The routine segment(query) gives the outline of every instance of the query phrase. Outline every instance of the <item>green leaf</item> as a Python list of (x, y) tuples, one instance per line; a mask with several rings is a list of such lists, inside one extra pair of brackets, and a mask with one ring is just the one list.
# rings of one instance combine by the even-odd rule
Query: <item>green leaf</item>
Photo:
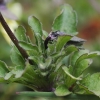
[(55, 43), (52, 44), (48, 43), (47, 53), (48, 55), (52, 55), (52, 54), (56, 53), (55, 44)]
[(41, 35), (38, 33), (35, 34), (36, 39), (36, 43), (38, 47), (40, 52), (42, 52), (42, 51), (44, 48), (44, 46)]
[(76, 77), (76, 76), (71, 73), (70, 68), (74, 68), (73, 67), (69, 65), (68, 67), (66, 66), (62, 66), (63, 71), (65, 74), (65, 79), (64, 77), (65, 83), (67, 86), (68, 87), (70, 88), (72, 85), (76, 83), (76, 81), (81, 80), (82, 80), (81, 76)]
[(23, 49), (28, 50), (34, 50), (38, 51), (38, 50), (37, 46), (30, 43), (27, 43), (23, 41), (20, 41), (19, 44)]
[(100, 56), (100, 52), (98, 51), (93, 51), (95, 52), (91, 52), (89, 53), (87, 58), (91, 58), (95, 57)]
[(86, 53), (82, 55), (77, 59), (75, 64), (74, 67), (73, 72), (74, 70), (73, 74), (76, 76), (78, 76), (82, 74), (89, 66), (92, 62), (92, 60), (86, 58), (88, 58), (88, 53)]
[(73, 45), (70, 45), (68, 46), (64, 49), (65, 53), (64, 55), (66, 56), (63, 58), (63, 64), (67, 65), (68, 67), (69, 65), (70, 58), (69, 60), (71, 53), (72, 55), (72, 52), (78, 51), (78, 48), (77, 47)]
[[(61, 65), (66, 65), (66, 62), (68, 65), (68, 61), (67, 61), (69, 58), (68, 54), (64, 53), (65, 54), (62, 53), (57, 56), (55, 57), (58, 57), (53, 59), (55, 59), (54, 62), (56, 66), (55, 71), (55, 72), (61, 67), (63, 66)], [(68, 57), (68, 58), (67, 59), (67, 57)]]
[[(74, 77), (70, 72), (68, 67), (64, 66), (62, 68), (65, 73), (72, 79), (77, 80), (83, 80), (79, 77)], [(70, 65), (70, 67), (71, 67), (71, 66)]]
[(48, 68), (52, 63), (52, 59), (53, 58), (49, 57), (46, 59), (45, 60), (46, 69), (48, 69)]
[(45, 63), (44, 63), (41, 61), (40, 60), (38, 64), (39, 70), (40, 68), (43, 72), (44, 71), (46, 67)]
[(6, 74), (4, 78), (6, 80), (8, 80), (10, 78), (12, 78), (10, 77), (14, 74), (11, 72), (10, 72)]
[(27, 36), (27, 39), (28, 43), (32, 43), (32, 42), (29, 36)]
[(16, 29), (15, 34), (15, 35), (19, 41), (23, 41), (27, 42), (26, 31), (24, 27), (22, 26), (20, 26)]
[(54, 31), (59, 30), (63, 32), (65, 32), (65, 34), (74, 35), (78, 34), (77, 33), (77, 27), (76, 29), (77, 21), (77, 17), (75, 12), (70, 5), (66, 4), (64, 5), (63, 6), (61, 12), (61, 14), (55, 18), (55, 21), (54, 19), (52, 30)]
[(81, 50), (80, 48), (80, 50), (73, 52), (73, 53), (70, 59), (71, 59), (70, 63), (73, 67), (74, 66), (78, 58), (82, 55), (86, 53), (89, 53), (89, 51), (84, 49), (85, 50)]
[(99, 96), (100, 98), (100, 73), (96, 73), (94, 74), (86, 76), (88, 77), (82, 78), (84, 79), (77, 84), (81, 85), (82, 88), (82, 85), (85, 89), (91, 92), (95, 95)]
[(78, 51), (77, 51), (72, 54), (70, 59), (70, 63), (72, 67), (68, 68), (70, 69), (70, 72), (73, 76), (78, 77), (88, 68), (91, 63), (91, 60), (90, 59), (86, 59), (87, 56), (89, 52), (88, 50), (80, 50)]
[(57, 96), (65, 96), (70, 94), (73, 93), (69, 91), (67, 87), (68, 86), (61, 84), (63, 85), (58, 86), (54, 92)]
[(26, 66), (25, 71), (22, 76), (21, 79), (21, 80), (25, 80), (26, 81), (28, 86), (29, 86), (33, 89), (36, 90), (34, 88), (40, 87), (45, 85), (46, 86), (48, 84), (45, 80), (43, 76), (42, 78), (42, 74), (41, 76), (39, 69), (35, 70), (37, 69), (33, 69), (36, 67), (33, 65), (28, 64), (30, 63), (26, 63)]
[(43, 30), (43, 34), (42, 39), (44, 40), (48, 37), (48, 33), (47, 32)]
[(81, 60), (92, 58), (97, 56), (100, 55), (100, 52), (89, 52), (91, 53), (86, 53), (80, 56), (77, 60), (75, 64), (77, 67), (78, 62), (83, 61)]
[(46, 75), (48, 72), (48, 67), (49, 69), (52, 62), (52, 58), (50, 57), (49, 57), (46, 59), (45, 60), (43, 63), (42, 58), (41, 59), (37, 57), (33, 56), (31, 56), (28, 58), (32, 60), (37, 64), (39, 71), (40, 69), (41, 73)]
[[(82, 74), (89, 66), (92, 62), (93, 61), (89, 59), (95, 57), (99, 55), (99, 52), (94, 52), (88, 53), (89, 52), (87, 51), (86, 51), (84, 52), (83, 49), (81, 53), (77, 53), (81, 56), (76, 60), (74, 67), (73, 68), (73, 75), (78, 76)], [(85, 52), (87, 52), (86, 54)], [(80, 52), (80, 51), (79, 50), (79, 52)], [(83, 52), (83, 53), (82, 54), (82, 52)]]
[(52, 58), (51, 57), (47, 57), (49, 58), (45, 59), (45, 62), (44, 62), (41, 60), (38, 61), (38, 66), (41, 70), (41, 71), (45, 72), (44, 71), (47, 73), (46, 71), (48, 71), (48, 69), (50, 66), (52, 62)]
[[(27, 78), (27, 76), (31, 78), (30, 82), (31, 81), (35, 81), (36, 80), (32, 80), (34, 79), (38, 76), (37, 72), (34, 72), (37, 70), (34, 70), (35, 66), (34, 65), (30, 65), (30, 64), (26, 62), (25, 72), (24, 72), (22, 77)], [(38, 78), (37, 77), (37, 79), (38, 79)]]
[(27, 42), (20, 41), (19, 44), (21, 47), (27, 51), (28, 55), (33, 56), (39, 56), (39, 51), (37, 46), (30, 43), (25, 43)]
[(60, 51), (64, 46), (71, 38), (73, 36), (67, 35), (63, 35), (65, 36), (59, 36), (57, 40), (56, 49), (56, 51)]
[(77, 47), (73, 45), (69, 45), (69, 46), (65, 48), (65, 52), (68, 54), (72, 54), (71, 53), (78, 50), (78, 48)]
[(39, 51), (42, 52), (42, 50), (44, 47), (42, 37), (43, 33), (42, 32), (42, 26), (39, 20), (34, 16), (30, 16), (28, 19), (28, 23), (34, 32), (35, 37), (37, 46), (39, 47)]
[(5, 63), (6, 62), (0, 61), (0, 77), (3, 77), (9, 72), (8, 67)]
[(17, 65), (19, 66), (15, 66), (13, 70), (12, 69), (12, 73), (16, 76), (14, 77), (17, 78), (21, 77), (24, 72), (24, 66), (23, 66)]
[(42, 71), (40, 72), (42, 76), (47, 76), (49, 72), (47, 71)]
[(31, 56), (38, 56), (39, 58), (40, 55), (38, 51), (34, 50), (28, 50), (28, 55)]
[(38, 68), (41, 72), (45, 70), (47, 66), (45, 65), (49, 63), (44, 63), (41, 58), (36, 57), (34, 56), (30, 56), (29, 59), (33, 60), (36, 64)]
[(13, 50), (19, 54), (20, 54), (20, 53), (16, 46), (14, 45), (12, 45)]
[(75, 66), (79, 65), (78, 64), (78, 63), (87, 58), (88, 54), (89, 53), (86, 53), (82, 55), (76, 60)]
[(63, 56), (62, 56), (58, 58), (55, 64), (56, 66), (56, 67), (54, 71), (55, 72), (57, 72), (59, 68), (60, 68), (63, 63), (62, 62)]
[(28, 23), (31, 27), (34, 32), (34, 34), (38, 34), (37, 33), (41, 35), (41, 37), (43, 33), (42, 32), (42, 26), (39, 20), (34, 16), (30, 16), (28, 19)]
[(25, 61), (20, 54), (18, 54), (12, 47), (11, 54), (11, 58), (12, 62), (16, 65), (20, 65), (25, 66)]
[[(73, 69), (74, 70), (73, 75), (77, 76), (76, 77), (81, 75), (90, 65), (92, 62), (92, 61), (88, 59), (85, 59), (78, 63), (78, 66), (73, 67), (75, 68), (75, 70)], [(75, 71), (76, 71), (76, 72), (75, 73)]]

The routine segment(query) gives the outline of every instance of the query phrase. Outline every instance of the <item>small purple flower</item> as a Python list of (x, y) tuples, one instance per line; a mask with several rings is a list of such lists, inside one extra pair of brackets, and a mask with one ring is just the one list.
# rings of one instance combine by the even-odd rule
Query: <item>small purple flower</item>
[(7, 18), (15, 20), (18, 18), (10, 11), (9, 10), (6, 5), (7, 4), (7, 0), (0, 0), (0, 11), (3, 15), (4, 16)]

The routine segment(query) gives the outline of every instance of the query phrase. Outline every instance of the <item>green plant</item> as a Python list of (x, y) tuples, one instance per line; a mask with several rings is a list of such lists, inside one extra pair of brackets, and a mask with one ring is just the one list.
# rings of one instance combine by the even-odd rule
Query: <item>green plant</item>
[(0, 80), (1, 84), (3, 82), (7, 83), (14, 82), (22, 84), (27, 86), (31, 88), (36, 91), (49, 92), (53, 92), (58, 96), (64, 96), (68, 95), (72, 93), (85, 94), (93, 94), (99, 96), (100, 96), (100, 82), (99, 77), (100, 79), (100, 73), (95, 73), (91, 75), (87, 73), (88, 74), (84, 74), (85, 70), (90, 66), (91, 62), (91, 58), (100, 55), (100, 53), (98, 52), (89, 52), (89, 50), (85, 49), (81, 49), (78, 47), (74, 45), (69, 45), (65, 47), (65, 44), (69, 41), (78, 33), (77, 30), (77, 19), (76, 14), (73, 10), (71, 6), (65, 4), (65, 5), (61, 7), (61, 12), (55, 19), (52, 26), (52, 31), (55, 31), (60, 30), (60, 31), (65, 33), (67, 35), (58, 36), (58, 40), (51, 42), (53, 43), (48, 43), (48, 47), (46, 50), (44, 45), (44, 41), (48, 35), (48, 33), (42, 29), (42, 25), (38, 19), (34, 16), (30, 16), (28, 20), (28, 23), (32, 30), (33, 31), (36, 42), (33, 44), (29, 38), (25, 33), (26, 31), (23, 26), (20, 26), (16, 29), (15, 36), (14, 35), (4, 21), (2, 16), (0, 13), (0, 21), (2, 25), (5, 29), (15, 45), (12, 46), (11, 55), (11, 59), (15, 66), (10, 67), (6, 65), (3, 61), (0, 61)]

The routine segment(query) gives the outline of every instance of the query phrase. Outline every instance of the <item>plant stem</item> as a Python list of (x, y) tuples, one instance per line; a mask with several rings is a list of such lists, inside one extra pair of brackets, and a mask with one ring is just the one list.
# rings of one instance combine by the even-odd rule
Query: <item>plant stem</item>
[[(10, 38), (13, 42), (21, 54), (25, 60), (28, 59), (28, 56), (26, 52), (23, 48), (19, 46), (19, 43), (17, 39), (7, 24), (2, 15), (0, 11), (0, 21), (3, 27), (7, 33)], [(30, 64), (34, 64), (33, 63), (30, 59), (29, 62)]]

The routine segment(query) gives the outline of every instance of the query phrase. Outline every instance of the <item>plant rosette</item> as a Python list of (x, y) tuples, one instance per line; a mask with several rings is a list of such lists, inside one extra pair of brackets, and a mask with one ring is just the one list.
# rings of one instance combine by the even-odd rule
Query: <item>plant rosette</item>
[[(4, 23), (2, 15), (0, 13), (0, 21), (2, 25), (5, 29), (9, 36), (12, 40), (15, 45), (12, 46), (11, 53), (11, 59), (13, 63), (16, 66), (7, 66), (4, 61), (0, 61), (0, 83), (11, 83), (13, 82), (22, 84), (32, 89), (37, 92), (23, 92), (17, 93), (22, 95), (24, 94), (28, 94), (29, 96), (33, 95), (34, 96), (41, 96), (48, 95), (46, 96), (67, 97), (71, 97), (73, 98), (78, 96), (79, 98), (84, 96), (88, 97), (88, 95), (98, 98), (100, 97), (100, 73), (89, 74), (88, 72), (86, 75), (85, 71), (90, 65), (92, 62), (91, 58), (95, 57), (100, 55), (100, 52), (96, 51), (95, 52), (91, 52), (83, 47), (75, 44), (80, 44), (83, 40), (74, 36), (77, 35), (77, 17), (75, 12), (70, 5), (66, 4), (61, 7), (61, 9), (60, 14), (56, 17), (53, 23), (52, 27), (52, 31), (48, 36), (48, 33), (42, 29), (42, 25), (40, 21), (34, 16), (30, 16), (28, 19), (28, 23), (32, 30), (35, 38), (35, 43), (32, 43), (32, 42), (28, 36), (25, 35), (26, 31), (24, 27), (20, 26), (16, 29), (15, 34), (12, 33), (9, 28), (6, 24), (2, 24)], [(57, 34), (59, 30), (60, 34)]]

